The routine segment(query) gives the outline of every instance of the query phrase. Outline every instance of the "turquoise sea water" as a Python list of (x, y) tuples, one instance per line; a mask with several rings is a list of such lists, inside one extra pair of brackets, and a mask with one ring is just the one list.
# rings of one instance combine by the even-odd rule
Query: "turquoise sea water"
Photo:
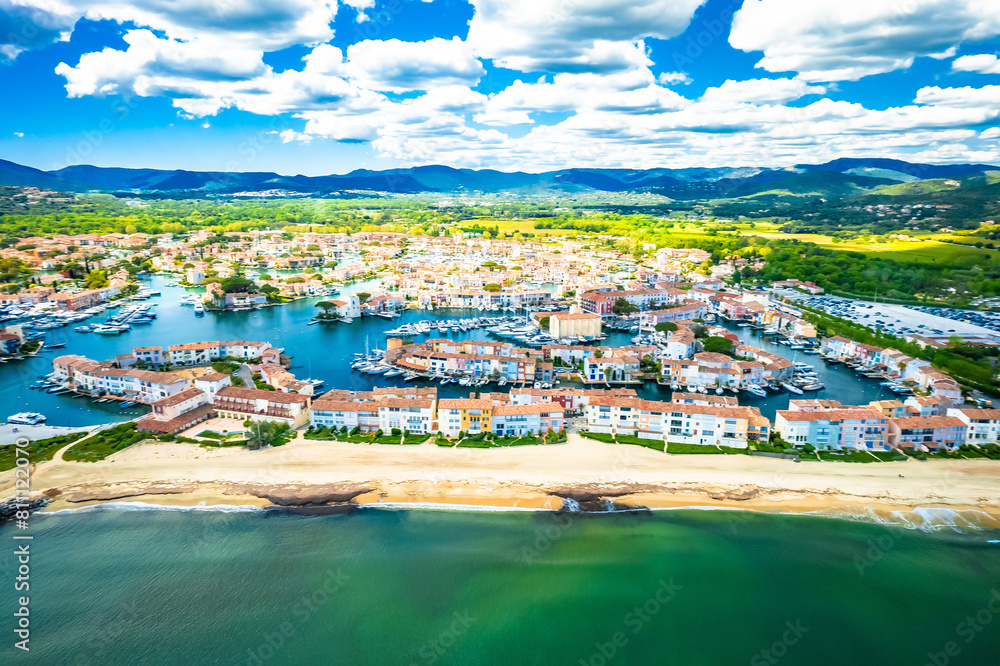
[(807, 516), (768, 515), (726, 511), (682, 511), (606, 515), (365, 509), (349, 515), (303, 516), (266, 512), (102, 510), (32, 517), (31, 602), (31, 652), (27, 655), (12, 649), (14, 557), (11, 525), (0, 529), (3, 551), (0, 664), (343, 664), (348, 665), (555, 664), (997, 664), (1000, 653), (1000, 544), (996, 532), (920, 531)]

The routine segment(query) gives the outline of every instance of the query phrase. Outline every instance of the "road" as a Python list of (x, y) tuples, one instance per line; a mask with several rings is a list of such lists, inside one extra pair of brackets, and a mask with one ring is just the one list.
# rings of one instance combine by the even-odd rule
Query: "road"
[(241, 364), (234, 374), (241, 379), (244, 387), (250, 388), (254, 388), (256, 385), (254, 381), (252, 372), (249, 366), (245, 364)]

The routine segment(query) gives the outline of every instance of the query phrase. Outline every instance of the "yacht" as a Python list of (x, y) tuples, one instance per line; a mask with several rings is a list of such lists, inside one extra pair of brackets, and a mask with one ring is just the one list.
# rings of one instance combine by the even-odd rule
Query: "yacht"
[(802, 394), (804, 392), (799, 388), (790, 383), (786, 382), (782, 382), (780, 385), (788, 391), (792, 393), (798, 394)]
[(8, 424), (23, 425), (36, 425), (44, 422), (48, 419), (43, 414), (32, 412), (22, 412), (10, 416), (6, 419)]
[(105, 325), (97, 325), (93, 330), (94, 333), (105, 335), (118, 335), (122, 333), (125, 329), (119, 326)]
[(202, 315), (205, 313), (205, 309), (202, 303), (195, 303), (194, 306), (194, 311), (196, 315)]
[(760, 387), (749, 383), (746, 387), (747, 392), (751, 393), (751, 394), (762, 398), (767, 396), (766, 392)]

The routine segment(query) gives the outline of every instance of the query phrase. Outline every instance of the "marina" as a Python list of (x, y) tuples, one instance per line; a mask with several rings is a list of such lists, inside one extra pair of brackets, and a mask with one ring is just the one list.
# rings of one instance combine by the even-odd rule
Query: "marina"
[[(119, 335), (80, 335), (67, 325), (44, 331), (47, 343), (66, 344), (59, 352), (99, 359), (111, 358), (134, 347), (211, 340), (266, 339), (292, 358), (293, 372), (302, 367), (302, 374), (325, 382), (325, 389), (369, 390), (377, 386), (436, 386), (441, 397), (467, 397), (472, 391), (535, 387), (535, 383), (460, 384), (458, 378), (422, 377), (412, 372), (392, 373), (388, 366), (381, 372), (358, 372), (353, 366), (364, 351), (366, 336), (374, 347), (383, 347), (388, 337), (407, 337), (398, 333), (405, 326), (427, 329), (419, 341), (429, 337), (520, 342), (488, 330), (525, 321), (523, 315), (509, 314), (492, 317), (476, 310), (407, 310), (390, 319), (372, 316), (355, 319), (353, 323), (311, 326), (319, 298), (303, 299), (280, 306), (234, 312), (207, 312), (200, 317), (179, 301), (192, 290), (169, 285), (170, 278), (157, 275), (143, 281), (148, 288), (162, 293), (148, 309), (156, 311), (155, 326), (133, 326)], [(138, 405), (122, 410), (117, 401), (100, 402), (72, 398), (72, 393), (29, 390), (39, 376), (51, 373), (53, 352), (0, 365), (0, 397), (9, 415), (23, 410), (45, 413), (52, 425), (81, 426), (131, 418), (148, 407)], [(829, 364), (816, 354), (808, 357), (816, 377), (803, 377), (823, 385), (802, 394), (784, 390), (741, 391), (738, 396), (740, 403), (760, 408), (763, 415), (772, 419), (776, 410), (787, 408), (789, 397), (836, 399), (846, 404), (862, 404), (872, 400), (899, 397), (880, 377), (864, 377), (843, 363)], [(743, 343), (798, 361), (806, 354), (777, 343), (765, 332), (723, 321), (719, 324), (738, 334)], [(651, 380), (633, 386), (642, 398), (668, 401), (674, 389)], [(635, 331), (604, 329), (600, 345), (616, 347), (634, 344)], [(374, 279), (342, 287), (343, 294), (369, 291), (378, 284)], [(469, 326), (468, 321), (477, 319), (498, 322), (492, 325)], [(92, 321), (107, 319), (103, 309), (99, 315), (90, 315)], [(558, 386), (583, 386), (576, 383), (561, 382)]]

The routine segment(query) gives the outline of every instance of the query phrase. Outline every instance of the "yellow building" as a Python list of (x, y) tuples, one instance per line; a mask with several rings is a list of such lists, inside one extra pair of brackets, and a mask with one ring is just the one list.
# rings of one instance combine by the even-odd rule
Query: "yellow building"
[(600, 315), (588, 313), (559, 313), (549, 316), (549, 331), (551, 336), (557, 339), (569, 337), (583, 336), (592, 338), (600, 335), (602, 319)]
[(441, 433), (449, 437), (457, 437), (460, 432), (466, 432), (472, 435), (491, 431), (491, 417), (493, 405), (492, 400), (480, 399), (440, 399), (438, 403), (438, 428)]

